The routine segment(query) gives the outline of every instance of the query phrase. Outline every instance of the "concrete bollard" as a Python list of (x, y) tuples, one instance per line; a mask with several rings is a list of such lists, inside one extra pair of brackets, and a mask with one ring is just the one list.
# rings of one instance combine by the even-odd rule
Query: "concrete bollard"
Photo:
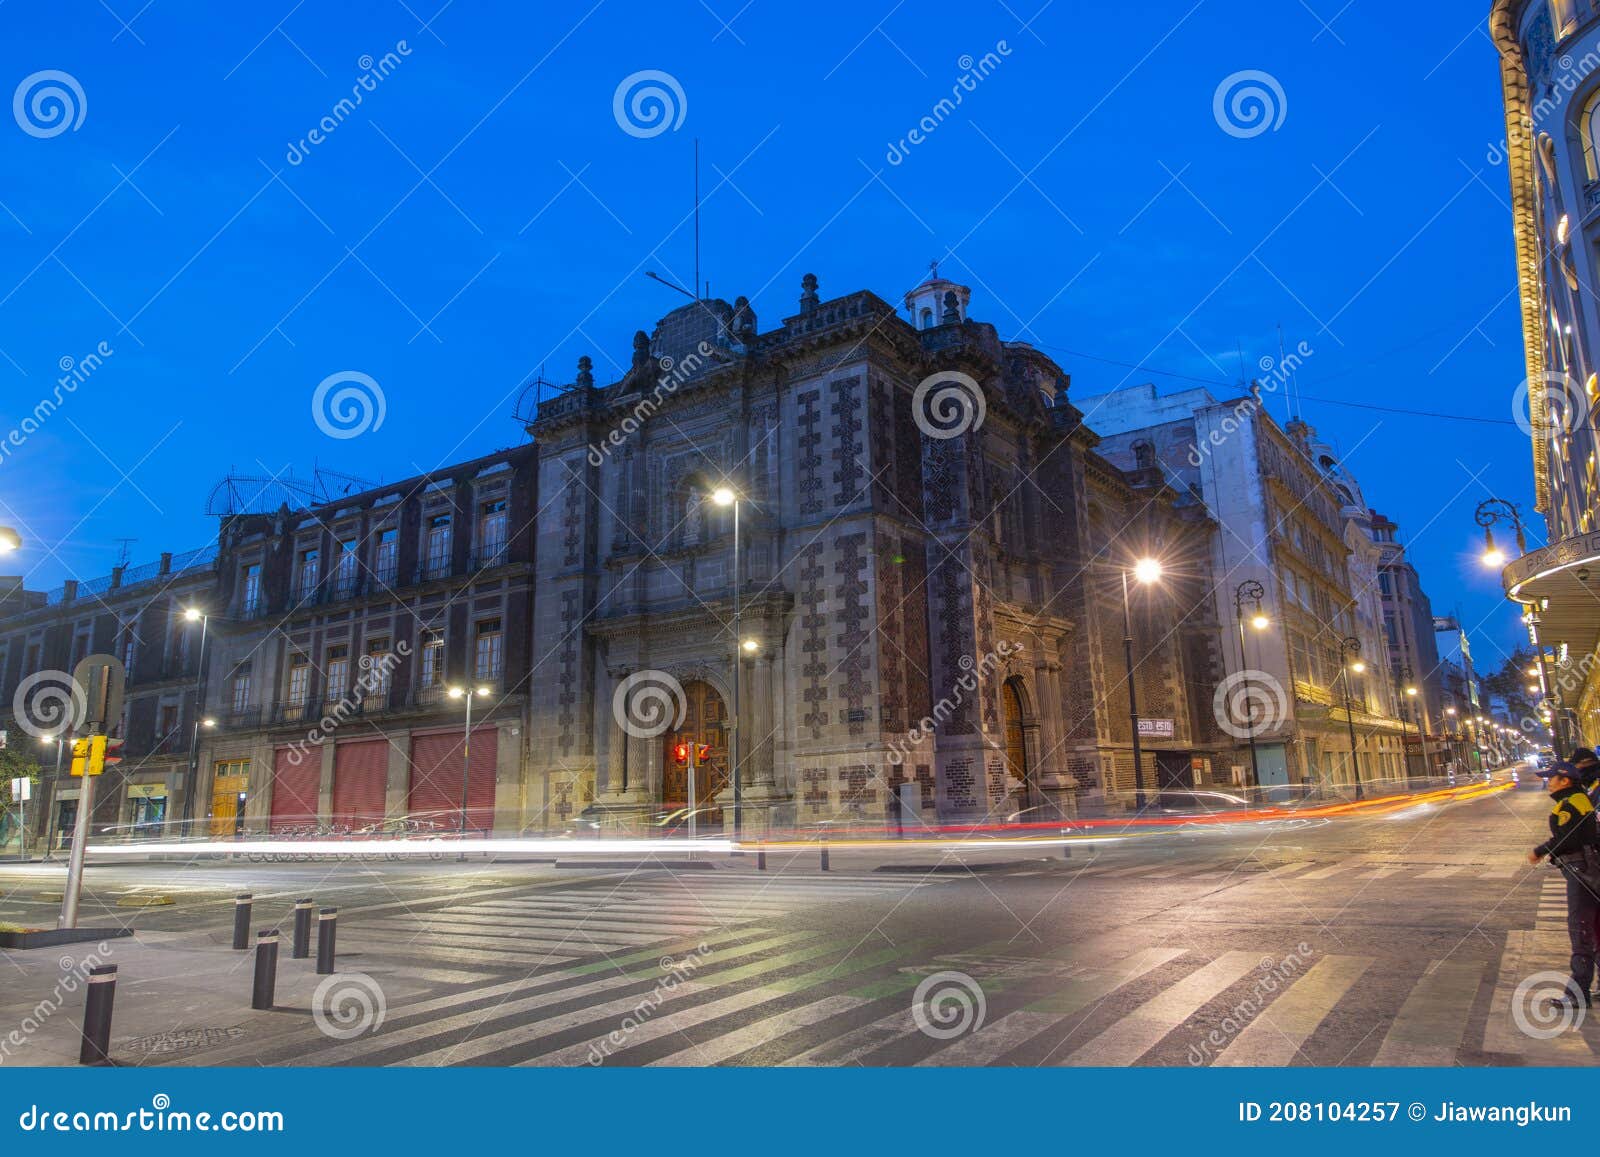
[(318, 932), (316, 973), (320, 975), (332, 975), (335, 971), (337, 909), (332, 907), (321, 908), (318, 917)]
[(820, 870), (825, 872), (829, 870), (829, 851), (828, 846), (824, 845), (819, 848), (820, 856)]
[(253, 989), (251, 1007), (256, 1010), (270, 1010), (274, 1007), (276, 970), (280, 936), (276, 929), (258, 932), (257, 938)]
[(117, 965), (102, 965), (91, 968), (87, 980), (86, 1000), (79, 1060), (80, 1065), (110, 1066), (109, 1048), (117, 969)]
[(293, 937), (291, 955), (292, 959), (307, 959), (310, 954), (310, 931), (312, 911), (314, 904), (312, 899), (306, 898), (297, 901), (294, 907)]
[(236, 950), (248, 950), (253, 896), (247, 893), (236, 895), (232, 948)]

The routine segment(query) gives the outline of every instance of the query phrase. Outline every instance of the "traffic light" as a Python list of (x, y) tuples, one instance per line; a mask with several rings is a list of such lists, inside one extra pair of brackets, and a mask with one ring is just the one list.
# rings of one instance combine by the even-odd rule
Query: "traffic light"
[(709, 761), (710, 751), (710, 746), (707, 744), (698, 744), (696, 752), (696, 765), (703, 765)]
[(82, 777), (86, 772), (90, 753), (91, 741), (87, 738), (73, 740), (71, 746), (72, 757), (70, 771), (72, 777)]
[(120, 738), (106, 738), (103, 747), (102, 768), (122, 762), (120, 751), (125, 741)]
[(679, 765), (687, 765), (689, 758), (689, 744), (681, 742), (674, 745), (673, 750), (673, 758), (675, 763)]

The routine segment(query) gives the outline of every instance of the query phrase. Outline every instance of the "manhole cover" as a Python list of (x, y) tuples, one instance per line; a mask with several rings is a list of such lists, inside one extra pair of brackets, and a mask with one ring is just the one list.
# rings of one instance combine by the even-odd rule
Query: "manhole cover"
[(234, 1040), (244, 1035), (244, 1028), (235, 1026), (227, 1028), (199, 1028), (166, 1032), (140, 1038), (128, 1042), (125, 1046), (127, 1050), (148, 1055), (158, 1055), (199, 1048)]

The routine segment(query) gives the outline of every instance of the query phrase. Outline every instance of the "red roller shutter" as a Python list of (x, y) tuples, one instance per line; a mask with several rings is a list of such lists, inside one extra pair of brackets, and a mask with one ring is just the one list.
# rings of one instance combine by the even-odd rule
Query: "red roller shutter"
[[(450, 830), (455, 830), (459, 823), (462, 783), (462, 732), (418, 735), (413, 739), (409, 811), (414, 818), (431, 820)], [(467, 825), (469, 829), (486, 830), (492, 829), (498, 730), (492, 727), (474, 728), (470, 748), (471, 769), (468, 791)]]
[(336, 750), (332, 822), (357, 829), (379, 823), (385, 818), (388, 759), (391, 748), (385, 739), (338, 743)]
[(302, 751), (291, 747), (278, 747), (275, 754), (270, 827), (274, 831), (317, 824), (322, 760), (320, 748), (312, 747)]

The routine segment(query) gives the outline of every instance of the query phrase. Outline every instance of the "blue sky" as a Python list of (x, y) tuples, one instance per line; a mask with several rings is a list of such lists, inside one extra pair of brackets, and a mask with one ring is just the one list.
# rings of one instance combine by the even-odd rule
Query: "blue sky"
[[(128, 536), (134, 563), (212, 540), (206, 494), (224, 475), (331, 470), (386, 481), (524, 440), (511, 416), (521, 385), (540, 371), (566, 382), (585, 353), (603, 380), (628, 360), (631, 336), (682, 300), (642, 271), (692, 280), (691, 140), (702, 141), (702, 268), (715, 296), (750, 295), (765, 329), (795, 311), (802, 274), (816, 272), (825, 298), (866, 287), (895, 302), (937, 256), (944, 274), (973, 285), (972, 315), (1057, 357), (1080, 397), (1149, 379), (1174, 390), (1197, 378), (1228, 385), (1285, 341), (1314, 349), (1298, 379), (1307, 418), (1345, 453), (1371, 504), (1399, 521), (1438, 611), (1461, 610), (1483, 665), (1515, 643), (1518, 625), (1475, 558), (1474, 503), (1494, 493), (1531, 507), (1530, 454), (1511, 412), (1522, 370), (1496, 56), (1486, 33), (1487, 3), (1407, 4), (1403, 20), (1385, 0), (1153, 0), (1139, 6), (1006, 0), (953, 5), (722, 0), (536, 6), (424, 0), (219, 6), (164, 0), (13, 0), (0, 8), (0, 79), (6, 92), (42, 69), (69, 73), (84, 94), (77, 128), (42, 137), (0, 117), (0, 425), (10, 428), (54, 389), (62, 359), (113, 350), (42, 427), (0, 458), (0, 511), (29, 541), (20, 563), (32, 588), (107, 572)], [(370, 375), (385, 396), (384, 424), (349, 440), (327, 436), (313, 420), (309, 399), (320, 381), (344, 370)], [(669, 73), (683, 93), (681, 124), (652, 136), (624, 131), (612, 109), (619, 82), (644, 69)], [(1254, 136), (1225, 132), (1213, 111), (1219, 83), (1247, 69), (1268, 73), (1283, 93), (1281, 123)], [(325, 139), (289, 156), (387, 52), (397, 61)], [(994, 62), (947, 115), (933, 109), (990, 52)], [(1439, 421), (1338, 403), (1457, 413), (1487, 422)], [(926, 115), (938, 125), (891, 163), (887, 154)]]

